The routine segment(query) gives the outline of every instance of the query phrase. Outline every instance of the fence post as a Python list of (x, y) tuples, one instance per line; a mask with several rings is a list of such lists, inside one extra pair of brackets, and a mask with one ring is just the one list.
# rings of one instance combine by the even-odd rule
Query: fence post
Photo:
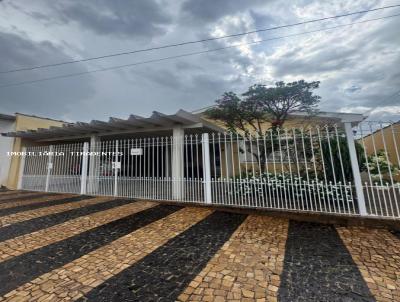
[(184, 129), (179, 127), (173, 128), (173, 132), (172, 155), (172, 191), (173, 199), (178, 200), (182, 200), (184, 197), (185, 184), (184, 179)]
[(99, 186), (100, 164), (100, 154), (98, 157), (95, 153), (97, 152), (101, 153), (101, 143), (99, 137), (98, 137), (94, 135), (90, 137), (90, 145), (89, 149), (92, 154), (92, 152), (94, 153), (90, 156), (88, 166), (89, 164), (89, 172), (87, 189), (87, 193), (94, 195), (98, 193)]
[(356, 192), (358, 206), (360, 215), (365, 217), (367, 214), (363, 189), (360, 172), (358, 159), (357, 158), (357, 154), (354, 141), (354, 136), (352, 127), (351, 122), (344, 122), (345, 129), (349, 152), (352, 170)]
[(22, 151), (22, 155), (20, 160), (20, 164), (18, 178), (17, 189), (20, 190), (22, 189), (23, 176), (25, 164), (25, 160), (26, 154), (25, 156), (26, 151), (26, 147), (24, 147), (20, 150)]
[(55, 146), (51, 145), (49, 147), (49, 152), (47, 166), (47, 173), (45, 187), (45, 192), (48, 192), (50, 179), (51, 173), (53, 166), (53, 151), (54, 147)]
[(207, 133), (203, 133), (202, 136), (202, 149), (203, 157), (202, 155), (203, 165), (203, 172), (204, 194), (204, 199), (205, 203), (211, 203), (212, 201), (211, 188), (211, 165), (210, 160), (209, 139), (209, 134)]
[(81, 195), (86, 194), (87, 188), (87, 176), (88, 160), (88, 156), (89, 146), (88, 142), (84, 142), (83, 147), (82, 163), (81, 176)]
[(118, 140), (116, 140), (115, 143), (115, 152), (114, 169), (114, 174), (115, 172), (114, 179), (114, 196), (118, 196), (118, 186), (117, 188), (118, 182), (118, 172), (120, 168), (120, 163), (118, 160)]

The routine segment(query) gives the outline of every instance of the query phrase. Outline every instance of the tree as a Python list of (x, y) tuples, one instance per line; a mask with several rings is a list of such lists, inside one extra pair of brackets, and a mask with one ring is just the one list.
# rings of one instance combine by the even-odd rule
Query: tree
[[(307, 82), (301, 80), (291, 83), (277, 82), (274, 87), (270, 87), (260, 84), (252, 85), (246, 92), (239, 96), (233, 92), (227, 92), (223, 94), (221, 98), (216, 100), (216, 106), (206, 111), (206, 116), (210, 118), (222, 121), (228, 130), (235, 133), (239, 131), (246, 136), (249, 140), (243, 140), (243, 146), (239, 149), (243, 153), (246, 151), (256, 158), (258, 162), (265, 163), (267, 154), (272, 150), (279, 150), (280, 134), (278, 129), (282, 127), (289, 114), (295, 111), (301, 111), (310, 114), (315, 111), (317, 105), (320, 100), (319, 96), (313, 94), (313, 90), (319, 87), (319, 82)], [(271, 122), (272, 128), (271, 139), (258, 146), (257, 150), (262, 152), (254, 152), (254, 138), (251, 138), (251, 134), (255, 133), (261, 136), (267, 132), (266, 122)], [(293, 145), (291, 144), (287, 153), (293, 149)]]
[(234, 132), (240, 130), (247, 134), (250, 132), (255, 132), (261, 135), (265, 130), (263, 124), (267, 121), (271, 123), (273, 128), (282, 127), (289, 114), (295, 111), (306, 112), (311, 115), (315, 110), (321, 98), (317, 95), (313, 95), (313, 90), (319, 87), (319, 81), (311, 82), (300, 80), (292, 83), (277, 82), (274, 87), (268, 87), (262, 84), (257, 84), (250, 87), (246, 92), (242, 94), (242, 98), (232, 92), (226, 92), (220, 99), (216, 100), (216, 106), (206, 111), (207, 116), (214, 119), (221, 120), (229, 130)]
[(232, 92), (226, 92), (220, 99), (216, 100), (217, 106), (206, 111), (206, 115), (210, 118), (222, 121), (229, 131), (236, 132), (240, 130), (247, 134), (250, 132), (249, 125), (252, 130), (258, 133), (261, 133), (261, 124), (269, 120), (269, 119), (262, 107), (258, 106), (256, 102), (241, 99), (239, 96)]

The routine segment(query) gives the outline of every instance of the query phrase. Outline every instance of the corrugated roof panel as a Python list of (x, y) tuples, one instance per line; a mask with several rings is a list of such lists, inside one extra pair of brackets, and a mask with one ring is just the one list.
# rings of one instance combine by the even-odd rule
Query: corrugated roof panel
[(42, 128), (35, 130), (31, 130), (15, 132), (2, 133), (3, 136), (16, 137), (24, 137), (39, 140), (61, 136), (65, 138), (77, 136), (89, 136), (95, 133), (99, 135), (106, 135), (112, 133), (118, 134), (118, 131), (125, 132), (141, 132), (145, 130), (157, 131), (157, 127), (158, 129), (168, 130), (164, 128), (171, 128), (171, 129), (177, 125), (181, 125), (185, 127), (193, 127), (204, 128), (207, 130), (222, 132), (225, 130), (209, 122), (202, 119), (196, 115), (180, 109), (176, 114), (168, 115), (156, 111), (149, 117), (147, 118), (131, 114), (128, 119), (121, 119), (113, 117), (110, 117), (108, 122), (96, 120), (92, 120), (90, 123), (83, 122), (79, 122), (72, 124), (65, 124), (59, 127), (53, 126), (47, 129)]

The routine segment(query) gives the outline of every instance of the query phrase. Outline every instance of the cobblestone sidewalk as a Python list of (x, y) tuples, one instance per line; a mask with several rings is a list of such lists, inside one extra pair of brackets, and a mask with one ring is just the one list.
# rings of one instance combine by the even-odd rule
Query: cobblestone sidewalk
[(0, 191), (0, 301), (96, 301), (232, 301), (236, 302), (261, 301), (400, 301), (400, 233), (392, 233), (387, 230), (358, 227), (343, 227), (326, 224), (300, 222), (260, 215), (248, 215), (231, 213), (200, 207), (164, 205), (156, 202), (60, 194), (49, 194), (36, 192)]

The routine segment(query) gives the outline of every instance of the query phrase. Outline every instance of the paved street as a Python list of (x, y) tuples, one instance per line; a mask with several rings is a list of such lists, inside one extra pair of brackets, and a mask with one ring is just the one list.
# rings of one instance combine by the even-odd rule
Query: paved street
[(4, 191), (0, 193), (0, 301), (247, 301), (400, 301), (400, 235), (384, 229), (370, 229), (362, 227), (345, 227), (323, 224), (300, 222), (260, 215), (249, 215), (219, 211), (211, 208), (170, 205), (154, 202), (119, 198)]

